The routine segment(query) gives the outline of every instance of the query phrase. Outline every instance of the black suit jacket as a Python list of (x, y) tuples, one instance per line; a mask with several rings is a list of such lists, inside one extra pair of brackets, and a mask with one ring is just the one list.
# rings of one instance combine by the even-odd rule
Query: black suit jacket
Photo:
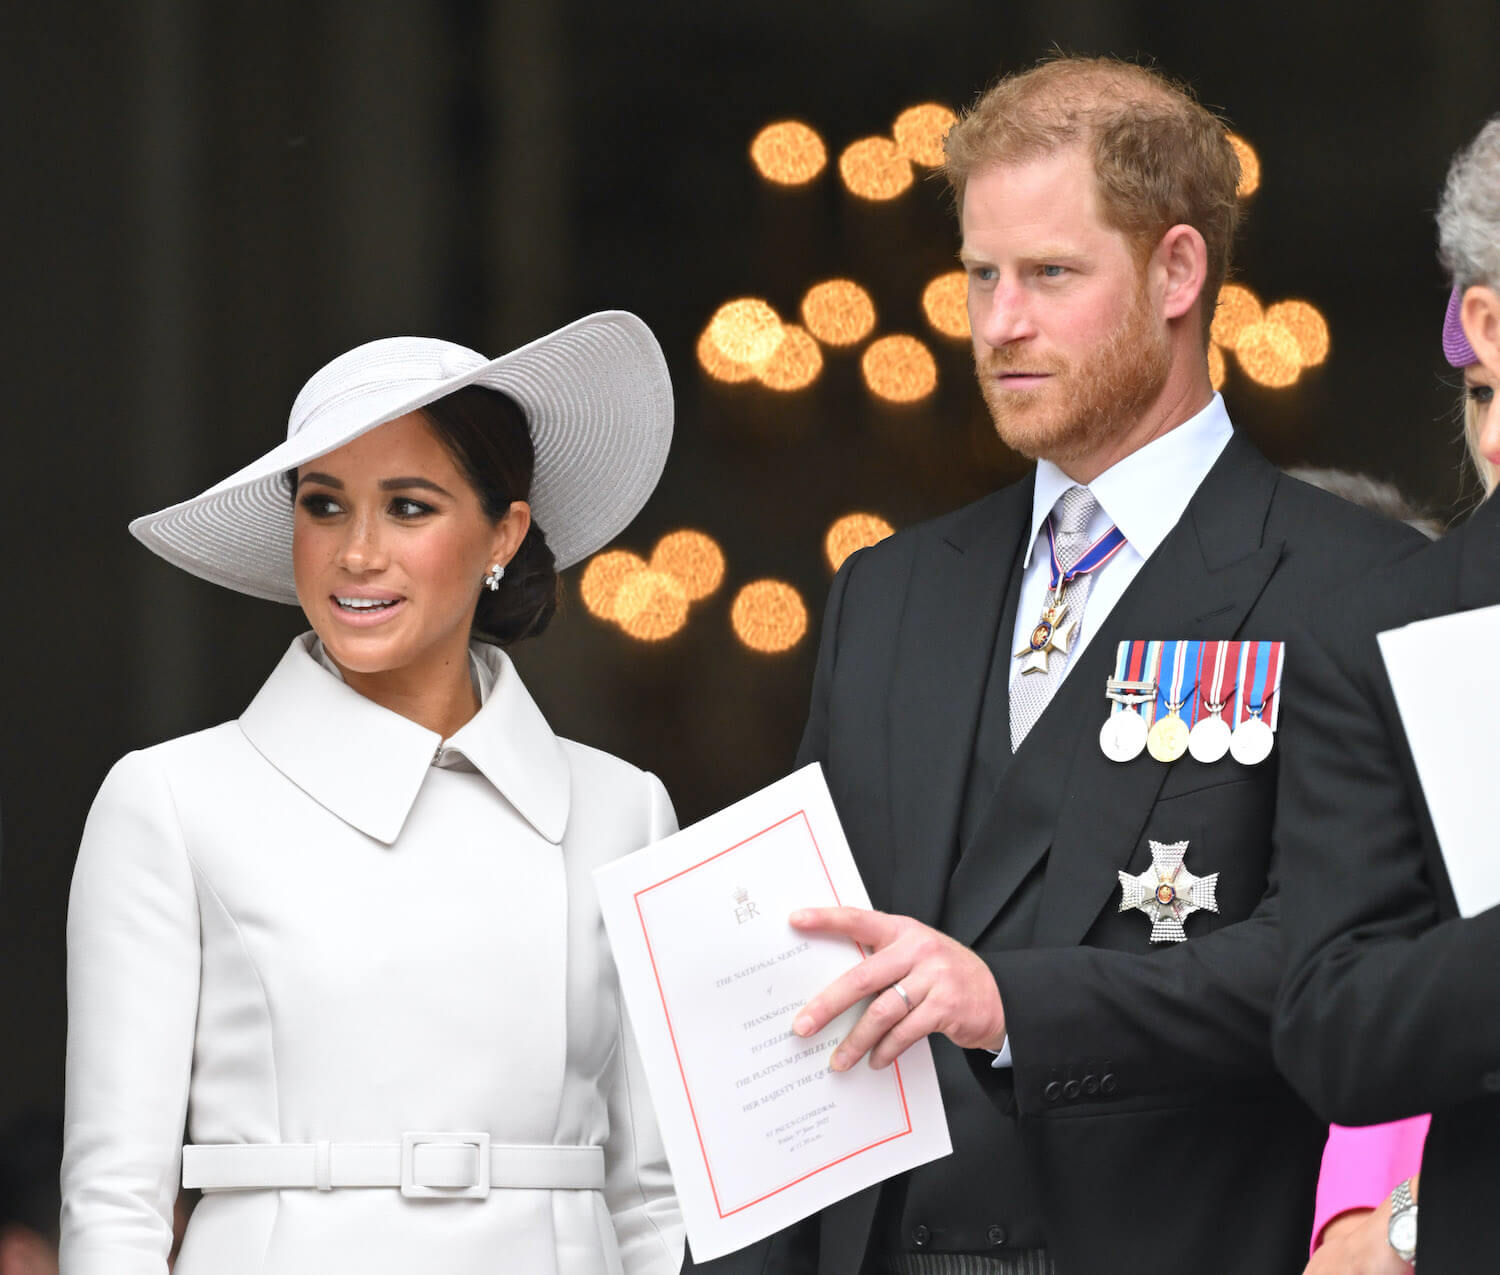
[[(1500, 500), (1490, 499), (1459, 531), (1401, 563), (1361, 581), (1310, 622), (1305, 660), (1315, 685), (1295, 708), (1288, 702), (1287, 792), (1277, 838), (1286, 865), (1285, 910), (1289, 963), (1275, 1021), (1275, 1051), (1287, 1075), (1319, 1112), (1340, 1123), (1366, 1124), (1432, 1112), (1419, 1196), (1418, 1269), (1425, 1275), (1493, 1271), (1500, 1256), (1500, 907), (1460, 920), (1377, 644), (1376, 633), (1420, 619), (1500, 603)], [(1462, 696), (1466, 663), (1500, 659), (1500, 651), (1434, 651), (1434, 694)], [(1499, 722), (1492, 749), (1473, 759), (1472, 783), (1494, 786), (1500, 761)]]
[[(1273, 1071), (1268, 1020), (1282, 965), (1272, 830), (1278, 755), (1262, 765), (1107, 761), (1097, 744), (1116, 643), (1124, 638), (1283, 638), (1296, 616), (1345, 575), (1410, 550), (1415, 534), (1282, 475), (1236, 433), (1175, 526), (1104, 621), (1016, 755), (1004, 759), (975, 834), (959, 847), (960, 818), (981, 711), (1008, 717), (1008, 677), (989, 677), (995, 642), (1009, 643), (1032, 504), (1032, 478), (849, 558), (830, 592), (801, 762), (820, 760), (875, 907), (938, 925), (988, 960), (1005, 1003), (1015, 1068), (995, 1072), (986, 1054), (933, 1041), (955, 1138), (970, 1150), (910, 1174), (905, 1186), (867, 1191), (704, 1271), (858, 1273), (867, 1253), (884, 1246), (979, 1252), (1046, 1244), (1063, 1275), (1298, 1272), (1305, 1258), (1323, 1130)], [(1190, 917), (1188, 943), (1152, 949), (1146, 917), (1117, 914), (1119, 869), (1138, 874), (1150, 864), (1149, 840), (1188, 840), (1191, 870), (1219, 873), (1218, 913)], [(1295, 693), (1298, 654), (1288, 653), (1284, 698)]]

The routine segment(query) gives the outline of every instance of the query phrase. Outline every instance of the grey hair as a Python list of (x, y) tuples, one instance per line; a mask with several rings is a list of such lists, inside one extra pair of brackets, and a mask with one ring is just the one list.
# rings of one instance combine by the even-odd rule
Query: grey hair
[(1437, 212), (1440, 257), (1462, 290), (1477, 284), (1500, 288), (1500, 115), (1491, 119), (1468, 146), (1458, 152), (1452, 161)]

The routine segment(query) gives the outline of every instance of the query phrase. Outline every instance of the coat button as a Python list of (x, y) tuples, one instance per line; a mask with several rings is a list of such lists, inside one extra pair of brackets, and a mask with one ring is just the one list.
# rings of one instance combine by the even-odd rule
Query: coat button
[(1062, 1091), (1062, 1087), (1057, 1081), (1052, 1081), (1047, 1084), (1043, 1091), (1044, 1100), (1049, 1103), (1054, 1103), (1058, 1101), (1061, 1096)]
[(1083, 1092), (1089, 1096), (1093, 1096), (1097, 1094), (1099, 1089), (1099, 1081), (1096, 1076), (1089, 1074), (1084, 1077), (1082, 1083)]
[(1081, 1090), (1080, 1083), (1076, 1080), (1070, 1080), (1064, 1084), (1063, 1089), (1064, 1096), (1070, 1101), (1075, 1100), (1080, 1096)]
[(990, 1244), (994, 1246), (1003, 1246), (1006, 1242), (1008, 1238), (1007, 1232), (1003, 1226), (997, 1225), (991, 1225), (987, 1231), (987, 1238)]
[(930, 1229), (925, 1225), (919, 1224), (913, 1228), (911, 1235), (913, 1244), (919, 1248), (926, 1247), (930, 1241), (931, 1237)]
[(1496, 1069), (1485, 1073), (1482, 1079), (1483, 1088), (1490, 1093), (1500, 1093), (1500, 1069)]
[(1114, 1073), (1107, 1073), (1100, 1079), (1100, 1087), (1103, 1093), (1110, 1095), (1114, 1094), (1117, 1089), (1117, 1081)]

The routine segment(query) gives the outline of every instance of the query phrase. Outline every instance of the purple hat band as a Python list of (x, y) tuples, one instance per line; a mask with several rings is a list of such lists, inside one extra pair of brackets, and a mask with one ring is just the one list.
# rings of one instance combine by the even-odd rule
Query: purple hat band
[(1462, 290), (1455, 286), (1448, 302), (1442, 332), (1442, 346), (1445, 357), (1450, 366), (1461, 369), (1476, 364), (1479, 360), (1464, 332), (1460, 317)]

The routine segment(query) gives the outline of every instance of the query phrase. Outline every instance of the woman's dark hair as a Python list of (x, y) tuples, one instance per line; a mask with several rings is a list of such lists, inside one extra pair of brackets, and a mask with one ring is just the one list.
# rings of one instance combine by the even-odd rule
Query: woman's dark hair
[[(498, 523), (513, 501), (529, 500), (536, 456), (523, 408), (508, 394), (482, 386), (468, 386), (426, 405), (420, 411), (476, 491), (487, 516)], [(557, 609), (559, 589), (554, 559), (542, 529), (533, 522), (515, 555), (507, 565), (499, 590), (482, 589), (474, 618), (473, 636), (501, 647), (543, 632)]]

